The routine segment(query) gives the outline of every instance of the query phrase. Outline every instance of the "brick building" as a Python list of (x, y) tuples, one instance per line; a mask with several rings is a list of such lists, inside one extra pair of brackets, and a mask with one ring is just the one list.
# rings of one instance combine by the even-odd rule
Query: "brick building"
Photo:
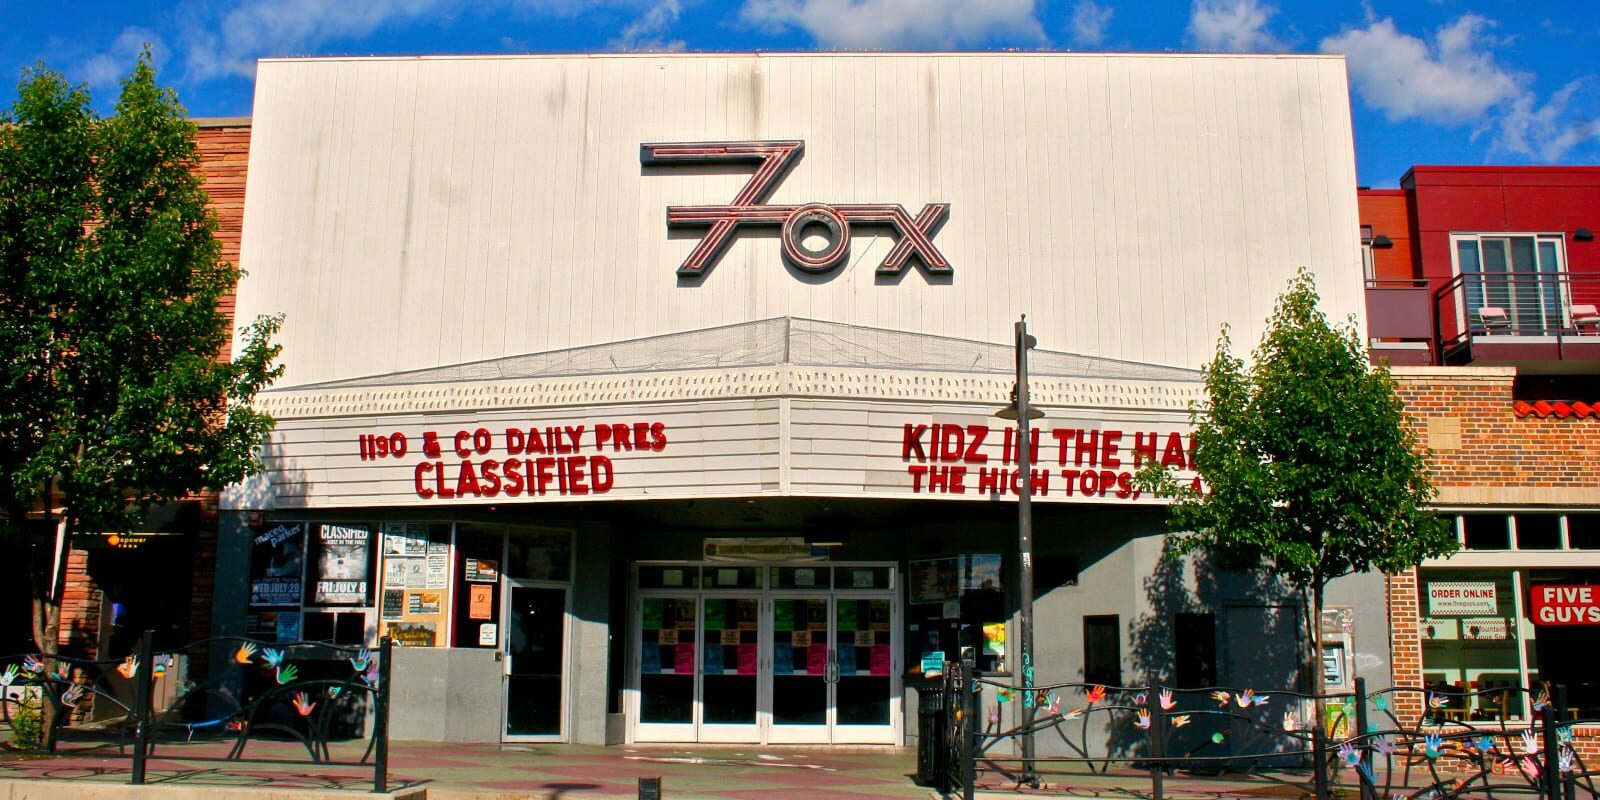
[[(1600, 622), (1600, 416), (1591, 404), (1600, 401), (1600, 252), (1591, 230), (1600, 220), (1600, 169), (1589, 167), (1417, 167), (1405, 175), (1401, 189), (1359, 192), (1367, 266), (1369, 326), (1374, 359), (1389, 358), (1419, 441), (1432, 450), (1438, 509), (1456, 524), (1461, 552), (1388, 579), (1388, 598), (1394, 683), (1468, 695), (1498, 688), (1562, 686), (1580, 718), (1600, 717), (1600, 685), (1579, 653)], [(1431, 716), (1438, 722), (1529, 718), (1533, 714), (1517, 693), (1455, 697)], [(1426, 713), (1414, 694), (1398, 707), (1408, 721)]]

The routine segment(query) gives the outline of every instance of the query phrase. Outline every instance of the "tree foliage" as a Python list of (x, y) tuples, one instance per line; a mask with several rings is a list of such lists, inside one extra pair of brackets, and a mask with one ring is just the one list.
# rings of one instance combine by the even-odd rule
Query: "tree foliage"
[[(151, 503), (179, 499), (198, 491), (218, 489), (259, 469), (258, 449), (273, 422), (248, 402), (280, 373), (270, 339), (279, 321), (267, 317), (250, 323), (231, 361), (220, 358), (232, 335), (227, 317), (218, 305), (239, 277), (214, 238), (217, 224), (201, 184), (195, 128), (171, 90), (159, 86), (147, 51), (124, 82), (113, 114), (102, 119), (91, 110), (88, 92), (41, 65), (24, 73), (13, 108), (0, 116), (0, 501), (14, 527), (29, 515), (59, 513), (69, 533), (131, 530)], [(53, 632), (35, 630), (42, 650), (54, 652)]]
[[(1308, 629), (1316, 631), (1326, 584), (1339, 576), (1375, 569), (1391, 573), (1455, 551), (1456, 541), (1446, 522), (1425, 508), (1436, 494), (1430, 482), (1426, 457), (1413, 432), (1403, 424), (1402, 406), (1386, 366), (1370, 367), (1356, 325), (1332, 326), (1322, 313), (1313, 278), (1302, 268), (1281, 297), (1250, 365), (1233, 355), (1230, 337), (1224, 327), (1214, 359), (1203, 369), (1208, 405), (1190, 410), (1194, 437), (1192, 465), (1206, 488), (1202, 491), (1177, 481), (1156, 462), (1146, 462), (1138, 476), (1141, 487), (1172, 499), (1168, 525), (1178, 534), (1175, 550), (1178, 554), (1203, 553), (1228, 570), (1268, 569), (1305, 596)], [(1321, 684), (1315, 649), (1307, 648), (1307, 668), (1318, 690)]]

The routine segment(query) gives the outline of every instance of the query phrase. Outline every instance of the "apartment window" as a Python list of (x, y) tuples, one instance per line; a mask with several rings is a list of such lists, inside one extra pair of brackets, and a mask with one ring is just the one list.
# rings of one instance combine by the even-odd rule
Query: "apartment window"
[(1468, 550), (1510, 550), (1510, 534), (1507, 516), (1502, 514), (1468, 514), (1461, 517), (1461, 526), (1464, 548)]
[(1097, 615), (1083, 617), (1084, 635), (1084, 681), (1088, 683), (1115, 686), (1120, 686), (1122, 682), (1120, 646), (1120, 623), (1118, 615)]
[(1457, 274), (1463, 277), (1465, 323), (1476, 329), (1535, 332), (1568, 328), (1562, 235), (1556, 234), (1508, 234), (1452, 234)]

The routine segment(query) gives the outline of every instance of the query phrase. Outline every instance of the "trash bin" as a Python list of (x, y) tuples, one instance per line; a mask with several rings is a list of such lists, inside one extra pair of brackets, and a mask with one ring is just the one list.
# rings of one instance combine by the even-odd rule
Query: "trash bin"
[(935, 684), (919, 688), (918, 721), (917, 780), (920, 785), (941, 788), (947, 771), (946, 761), (948, 750), (946, 744), (947, 713), (945, 707), (945, 691), (942, 685)]

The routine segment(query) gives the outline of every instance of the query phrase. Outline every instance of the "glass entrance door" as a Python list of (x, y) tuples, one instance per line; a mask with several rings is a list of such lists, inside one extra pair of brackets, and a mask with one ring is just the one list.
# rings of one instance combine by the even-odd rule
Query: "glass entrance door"
[(810, 565), (790, 567), (739, 567), (677, 563), (639, 565), (639, 589), (632, 628), (633, 688), (629, 702), (632, 741), (812, 744), (897, 744), (900, 684), (896, 654), (899, 648), (893, 565)]
[(700, 726), (698, 742), (760, 742), (758, 723), (759, 689), (759, 595), (729, 596), (720, 594), (703, 596), (701, 627), (703, 643), (700, 664)]
[(836, 676), (832, 640), (832, 601), (828, 595), (774, 597), (768, 605), (773, 634), (770, 654), (771, 714), (768, 741), (775, 743), (829, 743), (832, 718), (832, 682)]
[(699, 599), (697, 595), (665, 594), (644, 596), (639, 603), (637, 668), (638, 703), (635, 739), (644, 742), (698, 742), (696, 719), (696, 643), (698, 639)]
[(567, 588), (524, 584), (510, 580), (505, 618), (508, 622), (504, 645), (504, 736), (508, 739), (556, 740), (562, 738), (567, 597)]

